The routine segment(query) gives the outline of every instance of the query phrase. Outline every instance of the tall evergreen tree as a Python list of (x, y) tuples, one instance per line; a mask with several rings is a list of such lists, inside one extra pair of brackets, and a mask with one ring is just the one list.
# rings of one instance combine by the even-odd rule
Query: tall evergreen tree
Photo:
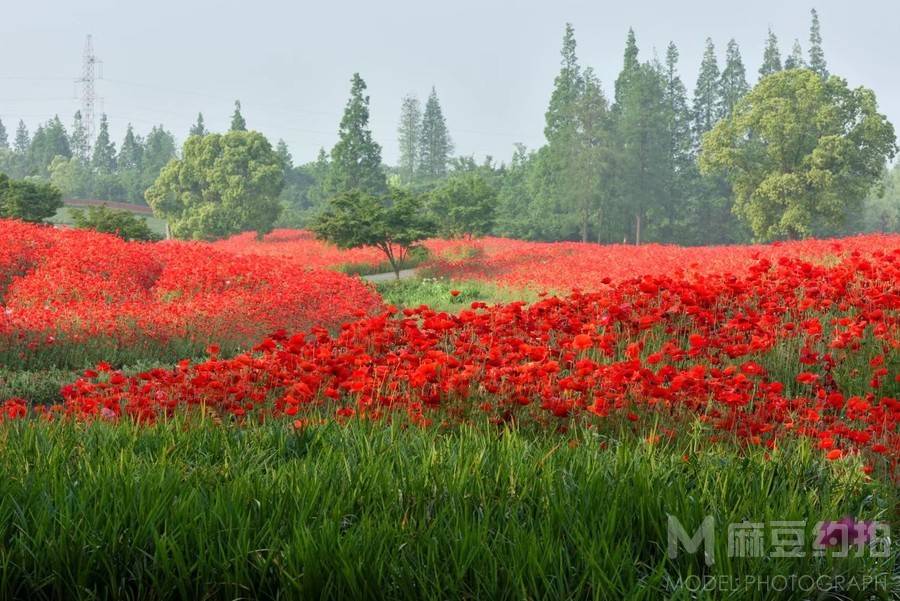
[(695, 144), (699, 146), (702, 135), (711, 129), (722, 115), (721, 109), (722, 105), (721, 98), (720, 72), (717, 61), (714, 44), (711, 39), (707, 38), (706, 47), (701, 64), (700, 70), (694, 92), (693, 107)]
[(144, 147), (142, 157), (142, 163), (145, 180), (149, 180), (147, 186), (151, 184), (163, 167), (176, 156), (176, 148), (174, 136), (161, 125), (153, 127), (144, 141)]
[(286, 171), (293, 168), (293, 159), (286, 143), (283, 139), (279, 139), (276, 145), (275, 152), (284, 166)]
[(18, 154), (23, 156), (26, 155), (30, 146), (30, 138), (28, 130), (23, 120), (20, 119), (17, 126), (14, 144), (14, 151)]
[(615, 82), (614, 98), (615, 106), (620, 106), (623, 101), (622, 95), (631, 75), (637, 71), (639, 66), (638, 57), (639, 51), (636, 42), (636, 37), (632, 28), (629, 28), (624, 55), (623, 67)]
[(666, 136), (669, 163), (666, 173), (668, 180), (664, 187), (665, 197), (661, 213), (660, 236), (662, 240), (685, 242), (684, 238), (676, 233), (682, 226), (685, 211), (684, 202), (691, 194), (692, 181), (695, 176), (692, 134), (692, 116), (688, 104), (686, 88), (678, 72), (679, 52), (674, 42), (670, 42), (667, 49), (664, 71), (665, 84), (664, 99), (667, 112), (667, 123)]
[(576, 54), (576, 42), (572, 25), (566, 23), (561, 54), (561, 66), (560, 71), (556, 77), (548, 108), (545, 114), (545, 136), (549, 143), (561, 135), (567, 135), (573, 128), (576, 118), (574, 111), (577, 101), (582, 90), (583, 82)]
[(241, 112), (241, 104), (239, 100), (235, 100), (234, 105), (234, 111), (231, 120), (230, 131), (247, 131), (246, 122)]
[(54, 158), (60, 156), (67, 159), (71, 157), (71, 148), (67, 133), (64, 126), (57, 115), (45, 124), (38, 127), (31, 141), (28, 153), (28, 160), (31, 170), (42, 175), (47, 175), (47, 169)]
[(369, 126), (369, 97), (365, 94), (367, 86), (359, 74), (355, 72), (351, 81), (351, 92), (339, 128), (339, 139), (331, 151), (331, 160), (323, 190), (328, 197), (356, 190), (377, 195), (387, 192), (386, 178), (381, 166), (381, 147), (373, 138)]
[(624, 213), (630, 223), (627, 227), (635, 244), (640, 244), (646, 237), (648, 214), (664, 204), (666, 196), (665, 187), (670, 180), (669, 142), (666, 135), (669, 127), (669, 112), (666, 104), (664, 75), (659, 66), (649, 63), (639, 65), (625, 80), (620, 90), (620, 101), (617, 105), (617, 170), (619, 181), (618, 187)]
[(785, 61), (784, 64), (784, 70), (802, 68), (806, 67), (803, 57), (803, 52), (799, 40), (795, 39), (793, 45), (791, 53)]
[(5, 127), (1, 119), (0, 122), (0, 149), (9, 149), (9, 144), (8, 135)]
[(104, 113), (101, 117), (98, 136), (93, 148), (92, 165), (95, 169), (101, 172), (110, 173), (114, 172), (116, 168), (116, 151), (114, 143), (110, 139), (107, 116)]
[(117, 168), (120, 170), (139, 170), (142, 165), (143, 146), (140, 137), (135, 135), (131, 124), (129, 123), (127, 127), (125, 136), (120, 149), (117, 160)]
[(809, 38), (810, 45), (809, 50), (809, 68), (818, 74), (824, 79), (828, 77), (829, 73), (827, 67), (822, 46), (822, 39), (820, 29), (820, 25), (817, 11), (813, 8), (811, 11), (811, 22)]
[(400, 122), (398, 128), (399, 154), (399, 174), (402, 181), (406, 183), (412, 182), (418, 170), (418, 154), (422, 123), (422, 116), (419, 101), (414, 95), (410, 94), (402, 98)]
[(80, 111), (77, 110), (73, 118), (72, 133), (70, 138), (73, 157), (77, 159), (80, 163), (85, 164), (89, 162), (90, 154), (90, 140), (88, 140), (86, 128)]
[(746, 79), (746, 73), (737, 42), (732, 38), (728, 43), (726, 51), (726, 62), (720, 78), (720, 116), (724, 117), (730, 115), (735, 105), (750, 89)]
[(765, 77), (781, 70), (782, 68), (780, 51), (778, 45), (778, 40), (775, 34), (770, 28), (768, 31), (768, 35), (764, 51), (762, 64), (759, 69), (759, 74), (760, 78)]
[(189, 132), (189, 136), (202, 136), (207, 135), (208, 131), (205, 127), (203, 113), (199, 112), (195, 124), (190, 128)]
[(419, 174), (424, 180), (433, 180), (446, 175), (448, 161), (453, 150), (453, 146), (437, 95), (436, 91), (433, 86), (426, 102), (422, 120), (418, 150)]

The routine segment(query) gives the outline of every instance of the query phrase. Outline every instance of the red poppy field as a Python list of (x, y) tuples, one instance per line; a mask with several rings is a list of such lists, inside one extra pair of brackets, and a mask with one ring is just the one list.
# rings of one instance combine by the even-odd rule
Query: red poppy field
[[(223, 598), (273, 598), (292, 590), (297, 597), (376, 598), (467, 598), (558, 598), (700, 598), (675, 581), (687, 576), (776, 577), (786, 574), (870, 579), (862, 598), (890, 598), (884, 575), (896, 567), (897, 553), (852, 562), (836, 556), (730, 560), (710, 568), (699, 555), (666, 556), (666, 516), (675, 515), (692, 529), (708, 514), (723, 525), (753, 519), (796, 519), (803, 523), (894, 522), (900, 459), (900, 236), (869, 236), (752, 247), (628, 247), (490, 239), (426, 242), (431, 255), (403, 290), (433, 286), (444, 312), (416, 301), (385, 303), (391, 284), (375, 285), (333, 269), (382, 263), (374, 249), (342, 251), (317, 242), (307, 232), (277, 231), (262, 240), (246, 234), (219, 243), (126, 243), (112, 236), (0, 221), (0, 378), (35, 382), (64, 374), (48, 402), (26, 392), (0, 396), (0, 588), (31, 598), (66, 598), (115, 579), (136, 598), (194, 598), (213, 590)], [(503, 295), (473, 302), (467, 291), (483, 282)]]
[[(61, 418), (154, 421), (200, 410), (238, 421), (285, 420), (299, 429), (329, 419), (404, 420), (423, 427), (450, 427), (465, 423), (524, 424), (561, 432), (575, 426), (603, 429), (625, 427), (651, 437), (673, 437), (699, 424), (711, 439), (772, 448), (785, 438), (807, 438), (831, 460), (857, 455), (866, 471), (896, 474), (900, 443), (900, 316), (900, 236), (878, 236), (743, 248), (606, 247), (574, 244), (537, 244), (495, 239), (471, 242), (431, 241), (432, 270), (462, 279), (492, 278), (505, 285), (582, 289), (565, 297), (545, 294), (535, 303), (473, 304), (454, 314), (420, 308), (383, 307), (373, 289), (358, 279), (320, 269), (342, 263), (378, 261), (374, 252), (333, 250), (301, 233), (277, 232), (261, 243), (246, 235), (214, 245), (174, 243), (138, 244), (90, 233), (53, 230), (6, 221), (2, 259), (4, 318), (0, 332), (4, 355), (14, 362), (59, 347), (78, 354), (80, 346), (112, 352), (63, 389), (59, 405), (30, 407), (27, 399), (6, 400), (6, 418), (35, 413), (49, 419)], [(203, 347), (210, 357), (126, 376), (117, 369), (116, 353), (140, 344), (149, 349), (165, 348), (175, 341)], [(247, 352), (222, 354), (243, 344)]]

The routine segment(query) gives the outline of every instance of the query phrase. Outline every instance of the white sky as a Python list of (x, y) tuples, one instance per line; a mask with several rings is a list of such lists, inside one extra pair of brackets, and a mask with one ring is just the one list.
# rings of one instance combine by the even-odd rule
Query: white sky
[[(181, 142), (199, 110), (212, 130), (226, 130), (234, 99), (240, 98), (249, 127), (286, 140), (297, 162), (312, 160), (320, 147), (333, 145), (351, 74), (358, 70), (370, 86), (372, 127), (388, 164), (397, 157), (396, 127), (402, 95), (413, 91), (424, 101), (432, 84), (436, 85), (458, 154), (490, 155), (507, 161), (517, 141), (536, 148), (543, 142), (543, 116), (557, 70), (564, 22), (573, 22), (582, 63), (596, 68), (608, 97), (620, 66), (627, 27), (634, 27), (643, 60), (655, 50), (663, 57), (668, 40), (675, 40), (681, 53), (680, 72), (689, 90), (693, 89), (706, 36), (714, 38), (721, 63), (728, 38), (736, 37), (753, 83), (769, 25), (779, 37), (784, 57), (797, 37), (807, 47), (810, 4), (775, 0), (736, 3), (708, 0), (611, 2), (607, 0), (571, 1), (418, 0), (295, 2), (208, 0), (156, 0), (142, 3), (113, 0), (42, 1), (0, 0), (0, 115), (11, 136), (20, 117), (31, 129), (57, 112), (68, 127), (80, 101), (74, 79), (80, 75), (84, 37), (91, 32), (104, 77), (96, 87), (118, 146), (128, 121), (141, 133), (162, 122)], [(817, 0), (829, 70), (875, 90), (882, 111), (900, 127), (900, 79), (897, 74), (900, 3), (896, 0)]]

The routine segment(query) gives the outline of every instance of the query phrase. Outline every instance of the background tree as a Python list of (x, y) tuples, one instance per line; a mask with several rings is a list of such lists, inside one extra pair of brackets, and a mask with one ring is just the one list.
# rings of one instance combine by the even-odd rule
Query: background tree
[(415, 96), (410, 94), (402, 98), (400, 122), (398, 128), (399, 155), (398, 168), (398, 173), (402, 182), (409, 184), (413, 181), (418, 171), (418, 154), (422, 125), (422, 115), (419, 101)]
[(822, 45), (822, 40), (819, 19), (817, 11), (813, 8), (811, 11), (811, 22), (809, 38), (810, 45), (809, 48), (809, 68), (818, 74), (821, 78), (827, 78), (829, 75)]
[(58, 209), (62, 207), (61, 192), (51, 184), (20, 180), (13, 180), (0, 172), (0, 218), (9, 218), (32, 222), (41, 222), (54, 216)]
[(6, 129), (1, 119), (0, 122), (0, 149), (5, 149), (3, 150), (9, 149), (9, 143), (8, 134)]
[(803, 57), (803, 52), (799, 40), (795, 39), (792, 48), (790, 55), (785, 59), (784, 66), (784, 70), (792, 69), (805, 68), (805, 63)]
[(28, 152), (27, 161), (30, 174), (46, 176), (48, 168), (54, 157), (59, 156), (67, 158), (71, 157), (71, 151), (68, 136), (64, 127), (58, 116), (55, 117), (37, 128), (32, 139)]
[(722, 117), (730, 115), (738, 101), (749, 91), (750, 87), (746, 80), (746, 72), (742, 60), (739, 47), (736, 41), (732, 38), (727, 44), (725, 68), (721, 72), (719, 98), (720, 106), (719, 113)]
[(278, 198), (284, 183), (284, 172), (281, 160), (263, 135), (257, 132), (230, 132), (226, 134), (212, 134), (202, 137), (192, 136), (185, 142), (182, 159), (172, 159), (162, 171), (154, 184), (146, 191), (146, 199), (156, 214), (168, 220), (173, 234), (177, 238), (212, 239), (224, 237), (243, 231), (254, 230), (261, 236), (271, 230), (282, 208)]
[(879, 179), (886, 160), (894, 156), (896, 148), (893, 127), (877, 109), (874, 93), (866, 88), (849, 89), (845, 81), (835, 76), (825, 80), (810, 70), (794, 69), (775, 74), (761, 81), (738, 105), (733, 115), (719, 123), (705, 139), (700, 164), (704, 171), (724, 170), (734, 187), (736, 214), (748, 223), (758, 240), (770, 240), (782, 237), (797, 238), (810, 235), (817, 222), (839, 223), (848, 210), (859, 205)]
[(103, 114), (100, 119), (99, 132), (93, 148), (92, 165), (95, 169), (102, 173), (110, 173), (116, 170), (116, 153), (115, 144), (111, 141), (109, 133), (107, 116)]
[(126, 240), (149, 241), (157, 240), (161, 238), (151, 230), (144, 218), (127, 211), (110, 209), (105, 205), (88, 207), (87, 211), (79, 209), (70, 209), (70, 214), (76, 227), (83, 229), (89, 229), (100, 232), (113, 234)]
[(86, 128), (80, 111), (76, 111), (73, 118), (72, 133), (70, 137), (70, 143), (72, 156), (82, 163), (87, 164), (90, 160), (90, 141), (87, 136)]
[(147, 187), (144, 183), (142, 170), (143, 166), (143, 143), (140, 137), (134, 134), (132, 125), (128, 124), (124, 138), (116, 161), (118, 181), (124, 191), (125, 200), (129, 202), (142, 202), (144, 192)]
[(206, 128), (205, 129), (204, 118), (202, 112), (198, 113), (196, 122), (192, 125), (189, 131), (189, 136), (205, 136), (208, 132)]
[(448, 238), (481, 236), (489, 233), (494, 223), (497, 198), (497, 192), (478, 170), (453, 173), (429, 194), (428, 204), (439, 234)]
[(398, 280), (404, 262), (419, 242), (435, 235), (435, 225), (424, 215), (424, 205), (422, 197), (396, 187), (390, 190), (389, 196), (379, 197), (359, 189), (341, 193), (331, 198), (327, 210), (312, 224), (312, 229), (318, 238), (332, 243), (343, 249), (372, 246), (383, 251)]
[(453, 151), (453, 146), (442, 110), (434, 86), (432, 89), (426, 102), (421, 125), (418, 154), (419, 176), (426, 181), (446, 176), (448, 160)]
[(381, 146), (374, 140), (369, 127), (369, 97), (365, 94), (366, 84), (359, 74), (355, 72), (351, 81), (351, 92), (339, 128), (339, 140), (332, 149), (330, 165), (324, 186), (325, 195), (331, 196), (354, 190), (360, 190), (376, 195), (386, 193), (387, 184), (381, 161)]
[(29, 133), (24, 121), (19, 120), (14, 141), (14, 149), (17, 154), (23, 156), (27, 153), (30, 146), (30, 140)]
[(247, 131), (246, 122), (241, 112), (241, 104), (239, 100), (235, 100), (234, 105), (234, 110), (231, 118), (230, 131)]
[(759, 69), (759, 74), (760, 78), (765, 77), (782, 69), (781, 58), (777, 37), (770, 28), (768, 32), (767, 40), (765, 46), (762, 63)]
[(716, 58), (714, 45), (711, 39), (707, 38), (706, 45), (694, 91), (693, 107), (694, 119), (694, 132), (696, 143), (699, 146), (703, 134), (709, 131), (721, 117), (723, 104), (721, 96), (722, 88), (721, 81), (721, 75)]
[(688, 202), (692, 197), (697, 176), (693, 151), (692, 124), (692, 115), (688, 104), (686, 88), (678, 72), (679, 53), (675, 44), (670, 42), (667, 49), (664, 73), (665, 84), (664, 93), (664, 102), (667, 114), (666, 132), (667, 156), (669, 167), (666, 171), (667, 180), (663, 185), (664, 196), (658, 221), (658, 233), (661, 240), (686, 243), (692, 240), (687, 233), (688, 223)]

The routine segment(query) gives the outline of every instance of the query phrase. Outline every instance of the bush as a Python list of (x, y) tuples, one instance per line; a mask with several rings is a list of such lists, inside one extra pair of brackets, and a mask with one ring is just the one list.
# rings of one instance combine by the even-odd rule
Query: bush
[(62, 205), (61, 193), (54, 185), (23, 180), (13, 180), (0, 172), (0, 218), (11, 218), (31, 222), (41, 222), (53, 216)]
[(83, 229), (90, 229), (100, 232), (114, 234), (126, 240), (154, 241), (161, 238), (151, 230), (145, 219), (129, 212), (110, 209), (106, 205), (89, 207), (86, 214), (82, 209), (71, 209), (70, 213), (76, 227)]

